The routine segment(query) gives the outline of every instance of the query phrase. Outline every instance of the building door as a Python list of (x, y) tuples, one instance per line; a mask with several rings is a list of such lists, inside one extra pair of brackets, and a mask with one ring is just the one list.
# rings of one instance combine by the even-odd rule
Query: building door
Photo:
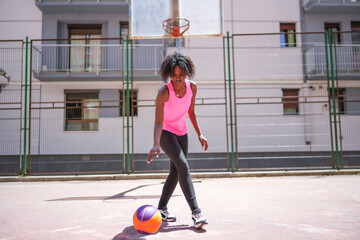
[(69, 29), (70, 49), (70, 72), (99, 72), (101, 68), (101, 40), (98, 39), (101, 38), (101, 25), (68, 25)]

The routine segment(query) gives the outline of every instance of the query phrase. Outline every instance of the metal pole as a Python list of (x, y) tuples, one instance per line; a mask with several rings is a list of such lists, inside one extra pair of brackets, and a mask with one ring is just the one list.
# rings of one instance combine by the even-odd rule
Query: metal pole
[(228, 65), (229, 83), (229, 101), (230, 119), (230, 128), (231, 140), (230, 138), (231, 146), (231, 167), (233, 172), (235, 171), (234, 152), (234, 147), (233, 124), (233, 120), (232, 107), (232, 103), (231, 84), (231, 66), (230, 43), (230, 39), (229, 32), (227, 32), (227, 40), (228, 48), (227, 46), (228, 54)]
[(122, 91), (121, 104), (122, 109), (121, 107), (122, 113), (121, 111), (122, 121), (122, 134), (123, 142), (122, 140), (123, 146), (123, 154), (122, 152), (123, 158), (123, 172), (127, 171), (126, 170), (126, 164), (125, 145), (125, 104), (125, 88), (124, 90), (125, 82), (125, 41), (127, 40), (123, 41), (122, 42), (122, 88), (121, 93)]
[(23, 153), (22, 144), (22, 130), (23, 132), (22, 124), (23, 110), (24, 108), (22, 102), (23, 104), (23, 88), (24, 84), (23, 79), (24, 55), (24, 43), (22, 40), (22, 46), (21, 53), (22, 51), (21, 58), (21, 75), (20, 94), (20, 142), (19, 147), (20, 145), (19, 154), (20, 152), (19, 161), (19, 173), (22, 174), (23, 162), (23, 156), (22, 151)]
[(233, 92), (234, 90), (234, 118), (235, 136), (235, 151), (236, 169), (240, 168), (239, 167), (238, 156), (238, 145), (237, 132), (238, 134), (237, 127), (237, 112), (236, 99), (236, 95), (235, 70), (235, 60), (234, 43), (234, 37), (232, 37), (232, 54), (233, 72), (233, 83), (234, 87)]
[[(171, 11), (171, 18), (173, 18), (174, 19), (173, 26), (179, 28), (180, 26), (180, 20), (177, 19), (180, 17), (180, 7), (179, 0), (172, 0), (171, 2), (172, 4), (170, 5)], [(176, 47), (176, 51), (179, 52), (181, 52), (181, 38), (175, 38)], [(172, 31), (171, 34), (173, 34)]]
[(227, 87), (226, 80), (227, 82), (226, 75), (226, 47), (225, 38), (227, 37), (223, 37), (223, 53), (224, 71), (224, 87), (225, 105), (225, 120), (226, 138), (227, 156), (227, 170), (231, 169), (230, 168), (230, 164), (229, 147), (229, 141), (228, 124), (228, 115), (227, 106), (228, 108), (227, 99)]
[(333, 139), (332, 121), (331, 118), (331, 107), (330, 90), (330, 86), (329, 67), (329, 63), (328, 58), (329, 60), (328, 51), (328, 42), (326, 33), (324, 34), (325, 42), (325, 52), (326, 60), (325, 58), (326, 66), (327, 84), (328, 103), (329, 109), (329, 116), (330, 136), (331, 150), (332, 168), (336, 167), (335, 166), (334, 146)]
[[(131, 118), (131, 141), (131, 171), (133, 172), (135, 167), (134, 160), (134, 112), (133, 101), (133, 97), (131, 100), (131, 113), (132, 111)], [(131, 72), (130, 70), (131, 76), (131, 91), (133, 94), (133, 68), (134, 70), (133, 63), (133, 51), (134, 47), (133, 46), (133, 42), (131, 39), (131, 56), (130, 54), (131, 60)]]
[[(339, 111), (337, 113), (338, 117), (339, 131), (339, 138), (340, 152), (339, 159), (341, 164), (340, 165), (342, 169), (343, 167), (343, 154), (342, 139), (341, 120), (340, 104), (339, 97), (340, 93), (339, 95), (338, 75), (337, 58), (337, 50), (336, 41), (334, 41), (334, 51), (335, 69), (336, 88), (336, 95), (337, 103), (339, 107)], [(344, 103), (344, 98), (342, 102)], [(338, 34), (340, 33), (336, 33), (334, 34)]]
[(24, 109), (24, 140), (23, 155), (22, 174), (25, 175), (27, 174), (27, 130), (27, 112), (28, 106), (27, 108), (27, 104), (28, 80), (28, 37), (26, 37), (25, 48), (25, 90)]
[(29, 123), (28, 146), (28, 169), (27, 173), (28, 175), (31, 171), (31, 129), (32, 111), (32, 71), (31, 73), (32, 65), (32, 40), (30, 43), (30, 47), (29, 66), (29, 84), (30, 82), (29, 89)]
[(130, 117), (130, 100), (129, 81), (129, 36), (127, 35), (126, 47), (127, 51), (126, 53), (127, 61), (127, 68), (126, 95), (126, 110), (127, 128), (127, 168), (127, 172), (129, 175), (130, 171), (130, 138), (129, 140), (130, 135), (130, 131), (129, 127), (130, 121), (129, 115)]
[(336, 114), (336, 100), (335, 91), (334, 72), (333, 60), (332, 43), (332, 32), (331, 27), (328, 31), (329, 35), (329, 44), (330, 64), (330, 72), (331, 76), (332, 92), (332, 101), (334, 126), (335, 144), (336, 168), (339, 169), (339, 159), (338, 140), (337, 123)]

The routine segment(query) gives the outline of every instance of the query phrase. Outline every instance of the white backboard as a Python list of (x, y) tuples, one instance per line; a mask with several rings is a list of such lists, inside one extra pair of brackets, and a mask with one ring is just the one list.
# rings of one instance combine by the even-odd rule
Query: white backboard
[[(172, 37), (163, 28), (163, 21), (170, 18), (177, 17), (189, 20), (189, 29), (184, 33), (182, 37), (217, 37), (223, 35), (223, 15), (222, 0), (130, 0), (130, 39), (137, 39), (160, 38), (167, 38)], [(178, 4), (178, 7), (174, 7), (173, 4)]]

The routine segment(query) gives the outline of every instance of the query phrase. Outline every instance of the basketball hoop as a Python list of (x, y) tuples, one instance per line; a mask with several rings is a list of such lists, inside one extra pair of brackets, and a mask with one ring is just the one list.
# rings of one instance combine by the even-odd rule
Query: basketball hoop
[(169, 34), (174, 37), (182, 37), (183, 34), (189, 29), (190, 21), (184, 18), (170, 18), (163, 21), (163, 29)]

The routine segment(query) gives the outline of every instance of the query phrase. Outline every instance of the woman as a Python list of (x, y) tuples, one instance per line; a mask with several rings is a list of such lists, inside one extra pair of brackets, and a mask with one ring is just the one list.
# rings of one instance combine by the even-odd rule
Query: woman
[[(191, 78), (195, 75), (195, 68), (192, 59), (176, 52), (166, 57), (162, 63), (160, 71), (163, 79), (166, 84), (159, 90), (156, 100), (156, 106), (154, 132), (154, 144), (148, 155), (148, 163), (152, 162), (155, 154), (157, 158), (161, 147), (170, 159), (170, 172), (165, 182), (158, 207), (162, 215), (163, 221), (176, 221), (176, 217), (167, 211), (167, 206), (168, 202), (174, 191), (178, 181), (192, 212), (192, 217), (195, 228), (202, 228), (207, 223), (198, 206), (188, 164), (186, 157), (188, 152), (188, 141), (187, 132), (186, 115), (187, 113), (197, 134), (203, 149), (207, 151), (208, 145), (207, 140), (202, 134), (200, 130), (195, 112), (195, 100), (197, 89), (196, 84), (192, 81), (187, 80), (186, 77)], [(169, 76), (172, 80), (167, 82)]]

